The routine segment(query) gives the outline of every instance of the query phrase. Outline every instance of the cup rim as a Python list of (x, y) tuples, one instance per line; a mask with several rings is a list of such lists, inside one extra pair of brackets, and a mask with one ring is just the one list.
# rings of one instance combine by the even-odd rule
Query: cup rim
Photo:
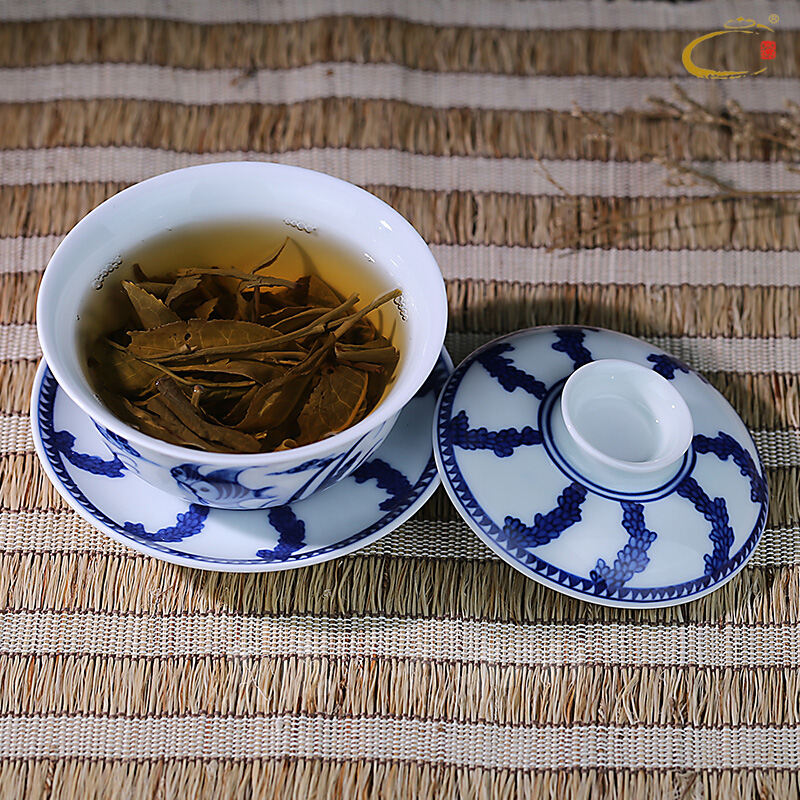
[[(306, 461), (326, 456), (354, 444), (370, 431), (393, 419), (421, 387), (433, 369), (444, 345), (447, 320), (447, 297), (441, 272), (427, 244), (408, 220), (379, 198), (356, 185), (322, 172), (266, 161), (224, 161), (172, 170), (143, 180), (113, 195), (84, 216), (66, 235), (49, 260), (40, 284), (37, 300), (37, 332), (44, 359), (62, 389), (95, 423), (122, 437), (135, 446), (187, 463), (250, 467), (255, 466), (273, 467), (289, 460)], [(372, 205), (392, 227), (406, 235), (422, 257), (415, 262), (432, 275), (435, 292), (425, 298), (433, 329), (432, 341), (423, 343), (419, 356), (405, 370), (413, 377), (391, 387), (379, 405), (359, 422), (322, 440), (287, 450), (253, 454), (221, 453), (199, 450), (168, 443), (140, 431), (117, 417), (98, 399), (87, 379), (76, 380), (71, 370), (63, 369), (50, 340), (56, 335), (52, 321), (58, 298), (51, 297), (58, 272), (67, 268), (70, 251), (78, 236), (116, 210), (118, 203), (134, 202), (142, 194), (157, 190), (162, 183), (191, 172), (206, 172), (211, 178), (214, 172), (231, 168), (248, 170), (257, 169), (297, 176)]]

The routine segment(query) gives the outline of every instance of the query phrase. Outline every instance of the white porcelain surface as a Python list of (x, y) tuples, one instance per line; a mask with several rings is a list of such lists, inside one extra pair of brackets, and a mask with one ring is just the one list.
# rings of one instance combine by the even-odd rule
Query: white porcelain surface
[[(647, 342), (610, 331), (573, 326), (530, 329), (502, 337), (474, 352), (458, 366), (443, 390), (437, 409), (434, 450), (444, 484), (457, 509), (480, 538), (504, 560), (533, 579), (573, 597), (614, 607), (647, 608), (675, 605), (703, 596), (722, 586), (746, 564), (762, 534), (767, 515), (768, 493), (764, 470), (749, 432), (728, 402), (695, 371)], [(621, 470), (588, 455), (568, 432), (560, 409), (563, 386), (578, 368), (603, 359), (618, 359), (652, 371), (678, 392), (690, 410), (694, 431), (690, 448), (676, 461), (649, 472)]]
[[(184, 479), (203, 482), (209, 487), (204, 503), (235, 509), (277, 506), (300, 499), (343, 478), (366, 460), (385, 439), (400, 412), (430, 374), (443, 345), (447, 314), (447, 300), (441, 273), (427, 245), (408, 222), (378, 198), (350, 184), (314, 171), (262, 162), (237, 162), (197, 166), (161, 175), (122, 191), (93, 210), (72, 229), (54, 254), (44, 274), (38, 298), (37, 325), (44, 357), (61, 387), (82, 410), (97, 423), (117, 457), (130, 457), (143, 480), (189, 500), (193, 496)], [(402, 288), (402, 302), (384, 307), (384, 328), (396, 331), (401, 358), (392, 387), (375, 410), (361, 422), (323, 441), (288, 451), (255, 455), (211, 454), (158, 441), (121, 422), (100, 402), (85, 378), (79, 316), (89, 308), (102, 309), (120, 281), (132, 275), (132, 259), (127, 255), (156, 236), (185, 237), (187, 230), (198, 231), (208, 226), (245, 223), (283, 225), (287, 233), (306, 243), (327, 239), (363, 256), (362, 269), (368, 270), (382, 289)]]
[(662, 376), (647, 367), (618, 359), (603, 359), (582, 365), (567, 380), (561, 394), (561, 410), (567, 430), (588, 459), (596, 459), (611, 468), (631, 472), (652, 472), (667, 467), (683, 455), (691, 444), (693, 429), (691, 414), (680, 393)]
[(453, 366), (445, 350), (430, 377), (403, 410), (391, 434), (373, 456), (351, 474), (331, 488), (302, 501), (265, 510), (240, 511), (214, 509), (197, 502), (188, 503), (150, 486), (128, 468), (126, 459), (111, 455), (95, 426), (58, 385), (43, 360), (35, 380), (32, 407), (32, 428), (36, 450), (47, 474), (59, 492), (84, 519), (114, 539), (138, 551), (175, 564), (216, 571), (255, 572), (275, 571), (310, 565), (345, 555), (376, 541), (411, 517), (432, 494), (439, 482), (430, 435), (436, 398)]

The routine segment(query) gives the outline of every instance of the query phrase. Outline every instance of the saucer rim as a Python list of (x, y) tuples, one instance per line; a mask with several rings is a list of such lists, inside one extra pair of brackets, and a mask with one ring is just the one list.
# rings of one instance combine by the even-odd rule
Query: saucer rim
[[(115, 541), (144, 555), (179, 566), (214, 572), (247, 573), (281, 572), (327, 562), (353, 553), (376, 542), (396, 529), (413, 516), (435, 492), (442, 480), (433, 454), (433, 442), (431, 441), (431, 454), (420, 476), (404, 499), (414, 497), (405, 508), (393, 517), (391, 509), (370, 525), (337, 541), (320, 546), (310, 553), (294, 555), (280, 561), (256, 559), (226, 561), (222, 559), (181, 553), (156, 542), (148, 542), (114, 529), (84, 506), (63, 482), (50, 461), (40, 433), (40, 400), (45, 379), (49, 375), (55, 385), (53, 403), (59, 390), (69, 400), (43, 356), (36, 370), (31, 395), (30, 422), (34, 448), (40, 463), (52, 485), (69, 506), (94, 528)], [(438, 360), (443, 360), (450, 375), (453, 370), (453, 362), (447, 349), (443, 347)], [(173, 501), (181, 499), (155, 487), (149, 487)], [(100, 515), (107, 516), (87, 497), (87, 501)], [(89, 418), (73, 401), (74, 412)], [(267, 513), (268, 509), (248, 510), (242, 513)], [(371, 530), (388, 516), (392, 518), (376, 530)], [(137, 475), (131, 473), (126, 477), (147, 483)], [(289, 505), (296, 509), (302, 506), (303, 500)], [(363, 533), (362, 538), (348, 541)], [(373, 456), (380, 455), (380, 447)], [(77, 480), (76, 487), (83, 493)], [(235, 514), (237, 510), (224, 510)], [(220, 509), (209, 508), (212, 512)]]

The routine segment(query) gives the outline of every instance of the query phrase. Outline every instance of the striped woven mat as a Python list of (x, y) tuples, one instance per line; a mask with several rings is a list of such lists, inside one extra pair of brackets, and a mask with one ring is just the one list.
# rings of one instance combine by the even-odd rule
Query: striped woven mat
[[(800, 498), (800, 313), (800, 142), (800, 5), (787, 2), (624, 3), (523, 0), (421, 0), (384, 6), (364, 0), (298, 0), (293, 3), (132, 0), (4, 1), (0, 12), (0, 796), (64, 798), (195, 797), (591, 797), (648, 798), (797, 797), (800, 762)], [(767, 531), (752, 560), (736, 578), (708, 598), (661, 611), (618, 611), (568, 599), (516, 573), (477, 541), (440, 490), (412, 520), (365, 551), (318, 566), (258, 576), (208, 573), (172, 566), (128, 550), (85, 524), (52, 489), (36, 459), (26, 414), (39, 351), (34, 321), (37, 282), (60, 238), (92, 207), (129, 184), (177, 166), (241, 158), (309, 166), (360, 184), (402, 212), (429, 242), (445, 276), (450, 304), (449, 346), (456, 360), (498, 334), (537, 324), (583, 323), (643, 336), (694, 365), (728, 398), (754, 433), (770, 478), (771, 508)], [(702, 80), (686, 71), (680, 56), (688, 43), (742, 14), (774, 29), (775, 58), (762, 59), (749, 35), (721, 34), (702, 49), (703, 67), (765, 72), (738, 80)]]

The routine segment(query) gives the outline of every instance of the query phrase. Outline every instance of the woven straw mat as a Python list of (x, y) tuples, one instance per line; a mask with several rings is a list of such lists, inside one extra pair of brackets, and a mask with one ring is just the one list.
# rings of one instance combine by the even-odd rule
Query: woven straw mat
[[(298, 0), (294, 3), (66, 0), (0, 4), (0, 796), (62, 798), (196, 797), (367, 798), (617, 797), (634, 798), (797, 797), (800, 762), (800, 503), (797, 490), (800, 459), (800, 177), (790, 164), (800, 161), (800, 83), (800, 6), (792, 2), (592, 3), (581, 0), (420, 0), (383, 6), (363, 0)], [(487, 550), (460, 519), (441, 489), (413, 519), (372, 547), (319, 566), (257, 576), (210, 573), (172, 566), (119, 545), (83, 522), (50, 486), (34, 454), (27, 413), (39, 352), (34, 315), (38, 280), (59, 240), (90, 208), (132, 183), (179, 166), (243, 158), (307, 166), (361, 184), (407, 217), (431, 246), (446, 279), (450, 308), (448, 346), (457, 360), (498, 334), (534, 325), (582, 322), (645, 337), (696, 367), (727, 397), (753, 432), (770, 478), (771, 506), (766, 534), (745, 570), (704, 600), (661, 611), (619, 611), (571, 600), (522, 576)], [(775, 15), (776, 57), (759, 77), (713, 81), (691, 76), (680, 62), (685, 44), (744, 12), (760, 23)], [(719, 36), (702, 52), (722, 70), (761, 64), (747, 35)]]

